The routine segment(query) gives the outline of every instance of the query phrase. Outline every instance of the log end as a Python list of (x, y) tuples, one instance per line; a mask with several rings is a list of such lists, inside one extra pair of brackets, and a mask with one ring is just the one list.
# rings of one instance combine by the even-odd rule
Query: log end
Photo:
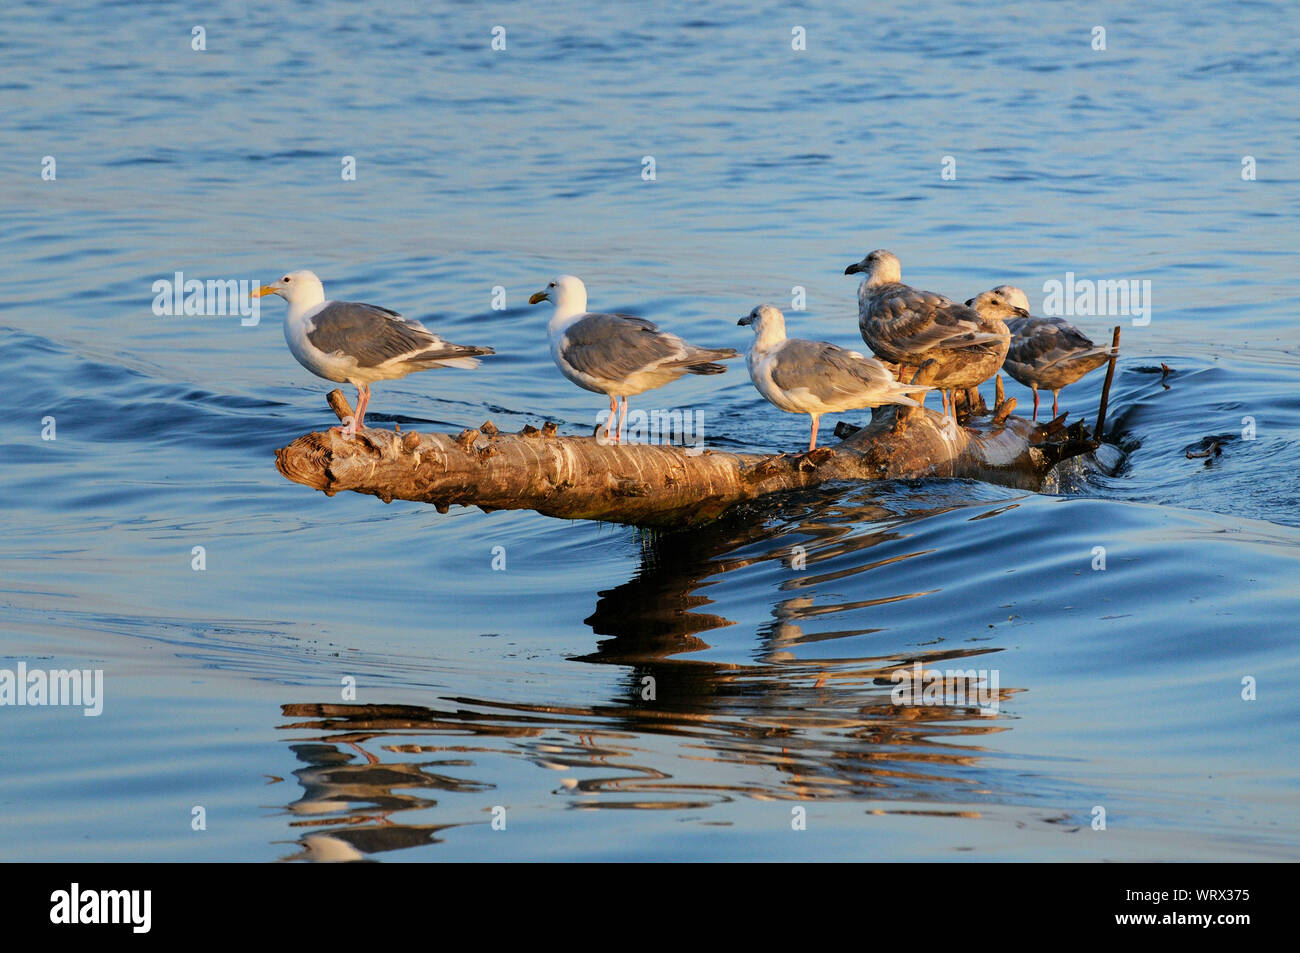
[(295, 439), (289, 446), (276, 450), (276, 465), (279, 472), (289, 480), (332, 495), (333, 474), (331, 468), (334, 453), (325, 443), (324, 434), (311, 433)]

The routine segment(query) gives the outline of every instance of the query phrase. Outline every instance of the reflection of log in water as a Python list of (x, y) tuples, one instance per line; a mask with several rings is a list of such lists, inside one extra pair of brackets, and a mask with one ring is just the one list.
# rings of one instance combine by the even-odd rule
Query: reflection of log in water
[[(766, 560), (788, 565), (794, 557), (813, 567), (788, 583), (799, 588), (815, 584), (817, 562), (861, 552), (900, 536), (893, 527), (866, 533), (856, 531), (861, 524), (881, 521), (892, 515), (876, 503), (850, 504), (839, 494), (809, 494), (808, 499), (788, 501), (785, 519), (775, 528), (758, 527), (742, 516), (725, 519), (691, 533), (647, 536), (638, 573), (629, 582), (601, 593), (594, 613), (586, 620), (598, 634), (612, 636), (600, 642), (596, 652), (577, 660), (628, 667), (625, 699), (628, 722), (707, 707), (706, 714), (762, 712), (765, 719), (782, 710), (798, 721), (811, 707), (825, 714), (815, 719), (821, 727), (845, 727), (861, 722), (860, 713), (876, 721), (903, 721), (977, 718), (985, 722), (974, 733), (998, 730), (972, 707), (899, 710), (881, 688), (898, 668), (984, 655), (997, 649), (973, 648), (900, 652), (896, 655), (795, 660), (790, 650), (798, 646), (877, 632), (876, 628), (806, 631), (801, 623), (832, 613), (896, 601), (899, 595), (819, 606), (806, 594), (781, 599), (773, 609), (774, 620), (759, 631), (761, 666), (727, 664), (678, 657), (709, 647), (702, 635), (733, 624), (720, 614), (699, 610), (710, 605), (707, 586), (725, 573)], [(854, 573), (889, 564), (893, 559), (865, 559)], [(654, 699), (647, 698), (648, 678), (653, 679)]]
[[(897, 516), (874, 502), (852, 504), (840, 492), (788, 500), (782, 521), (770, 528), (757, 527), (742, 517), (724, 520), (691, 533), (650, 537), (637, 575), (630, 582), (601, 593), (596, 612), (587, 620), (598, 633), (611, 636), (582, 661), (629, 666), (620, 728), (636, 731), (649, 722), (714, 744), (720, 762), (740, 760), (772, 769), (783, 779), (774, 789), (762, 784), (746, 793), (762, 797), (926, 797), (932, 785), (954, 785), (968, 794), (971, 780), (943, 768), (975, 768), (984, 750), (969, 740), (1007, 728), (972, 705), (894, 705), (890, 674), (919, 660), (927, 666), (949, 662), (968, 669), (967, 659), (999, 651), (993, 648), (905, 651), (897, 655), (796, 660), (790, 650), (796, 646), (872, 633), (872, 628), (805, 632), (802, 623), (832, 612), (870, 607), (899, 597), (818, 606), (808, 595), (795, 595), (776, 603), (773, 622), (759, 631), (762, 665), (732, 665), (671, 657), (678, 651), (708, 648), (701, 636), (730, 624), (721, 614), (695, 611), (711, 603), (702, 593), (722, 574), (764, 560), (815, 567), (787, 583), (797, 589), (815, 585), (817, 562), (860, 552), (900, 537), (892, 526), (865, 533), (858, 528)], [(849, 572), (855, 573), (891, 563), (893, 559), (866, 559)], [(647, 677), (653, 679), (655, 699), (644, 698)], [(693, 718), (690, 730), (673, 722)], [(1013, 690), (1000, 689), (999, 701)]]
[[(906, 517), (872, 503), (854, 504), (841, 494), (811, 493), (785, 502), (781, 520), (767, 528), (737, 516), (690, 534), (644, 535), (642, 564), (629, 582), (602, 593), (588, 622), (602, 639), (595, 652), (574, 661), (623, 667), (616, 692), (604, 702), (560, 706), (498, 699), (446, 698), (431, 706), (289, 705), (283, 709), (301, 757), (313, 766), (298, 773), (307, 791), (293, 811), (330, 826), (330, 835), (364, 853), (430, 841), (446, 826), (485, 824), (503, 774), (521, 761), (555, 774), (551, 792), (579, 809), (699, 809), (740, 797), (777, 800), (826, 798), (909, 802), (968, 802), (1013, 795), (1020, 770), (991, 766), (981, 740), (1009, 727), (1003, 718), (983, 716), (974, 705), (894, 705), (890, 674), (914, 661), (970, 669), (996, 648), (908, 649), (866, 657), (796, 659), (798, 647), (861, 634), (870, 629), (816, 629), (816, 621), (837, 605), (819, 605), (809, 598), (820, 561), (861, 553), (855, 572), (886, 564), (870, 551), (905, 532), (890, 524), (863, 533), (862, 526)], [(787, 562), (801, 545), (811, 568), (773, 609), (773, 621), (759, 631), (754, 665), (691, 659), (713, 633), (733, 624), (709, 607), (708, 584), (725, 573), (764, 560)], [(642, 695), (647, 675), (655, 679), (655, 698)], [(305, 856), (317, 848), (304, 838)]]

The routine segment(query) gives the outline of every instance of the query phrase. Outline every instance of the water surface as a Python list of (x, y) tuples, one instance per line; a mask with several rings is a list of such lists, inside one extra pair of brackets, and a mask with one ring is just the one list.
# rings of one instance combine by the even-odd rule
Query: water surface
[[(218, 2), (197, 18), (167, 5), (88, 3), (78, 8), (11, 4), (0, 19), (0, 154), (6, 227), (0, 235), (0, 367), (10, 408), (0, 419), (0, 665), (104, 670), (104, 714), (57, 708), (0, 708), (0, 857), (60, 860), (792, 859), (1235, 860), (1300, 858), (1296, 765), (1300, 530), (1300, 359), (1293, 254), (1297, 192), (1296, 24), (1285, 4), (971, 7), (959, 4), (679, 7), (411, 5), (373, 12), (333, 1), (278, 9)], [(283, 343), (277, 299), (247, 328), (235, 317), (157, 317), (152, 282), (173, 276), (266, 280), (308, 266), (337, 297), (375, 302), (426, 320), (449, 339), (498, 349), (480, 370), (434, 372), (375, 386), (371, 422), (452, 431), (490, 419), (505, 430), (554, 420), (566, 434), (589, 432), (602, 401), (560, 378), (545, 348), (546, 311), (524, 304), (557, 271), (582, 275), (595, 308), (641, 313), (705, 345), (745, 347), (736, 319), (762, 300), (785, 307), (793, 333), (858, 346), (849, 264), (877, 246), (899, 254), (907, 281), (963, 299), (1003, 281), (1022, 285), (1039, 308), (1044, 283), (1066, 275), (1152, 281), (1153, 320), (1077, 319), (1098, 340), (1121, 322), (1124, 348), (1111, 395), (1111, 437), (1127, 456), (1114, 476), (1068, 467), (1040, 494), (947, 480), (830, 487), (746, 508), (699, 532), (648, 534), (628, 528), (314, 493), (278, 476), (273, 450), (330, 422), (323, 383), (297, 365)], [(639, 405), (704, 409), (710, 444), (753, 452), (800, 447), (808, 422), (763, 403), (737, 364), (723, 377), (685, 378)], [(891, 672), (911, 664), (999, 673), (996, 712), (969, 705), (893, 705)], [(1062, 407), (1092, 420), (1102, 374), (1066, 390)], [(1223, 453), (1206, 461), (1185, 452), (1219, 434)], [(492, 26), (506, 26), (507, 50), (490, 49)], [(806, 28), (807, 50), (790, 50), (793, 26)]]

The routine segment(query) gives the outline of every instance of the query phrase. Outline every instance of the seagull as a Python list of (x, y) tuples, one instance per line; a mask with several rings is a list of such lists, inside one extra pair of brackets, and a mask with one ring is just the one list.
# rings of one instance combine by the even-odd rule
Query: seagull
[(1059, 391), (1105, 363), (1110, 358), (1111, 348), (1097, 346), (1073, 325), (1058, 317), (1041, 318), (1030, 316), (1028, 298), (1020, 288), (1009, 285), (1001, 285), (970, 300), (966, 304), (984, 313), (982, 305), (991, 296), (1000, 297), (1018, 310), (1019, 316), (1007, 320), (1011, 340), (1004, 366), (1010, 376), (1033, 391), (1033, 419), (1036, 420), (1039, 400), (1038, 389), (1041, 385), (1053, 391), (1053, 419), (1057, 417)]
[(473, 368), (480, 364), (476, 356), (494, 354), (493, 348), (453, 345), (419, 323), (386, 308), (360, 303), (326, 300), (320, 279), (308, 269), (286, 273), (282, 278), (253, 292), (253, 297), (278, 295), (289, 303), (283, 331), (290, 350), (302, 366), (326, 380), (351, 383), (358, 391), (358, 402), (352, 420), (344, 427), (332, 427), (350, 439), (362, 425), (370, 397), (370, 382), (397, 379), (414, 372), (439, 367)]
[(927, 392), (931, 387), (899, 383), (880, 361), (826, 342), (786, 337), (784, 314), (776, 307), (767, 304), (756, 307), (737, 324), (753, 327), (755, 338), (747, 353), (747, 365), (755, 388), (772, 404), (788, 412), (809, 414), (811, 418), (810, 452), (815, 449), (820, 416), (825, 413), (892, 404), (916, 407), (920, 405), (907, 394)]
[[(621, 314), (587, 312), (587, 290), (580, 278), (562, 274), (529, 298), (530, 305), (552, 300), (555, 307), (548, 329), (552, 356), (564, 377), (586, 390), (609, 395), (610, 416), (605, 429), (605, 439), (618, 443), (627, 416), (627, 397), (673, 382), (685, 374), (722, 374), (727, 368), (716, 362), (740, 356), (734, 348), (713, 349), (697, 347), (639, 317)], [(610, 435), (620, 396), (623, 404), (616, 434)]]
[[(945, 414), (949, 414), (953, 390), (976, 387), (999, 371), (1009, 346), (1010, 332), (1001, 320), (985, 319), (972, 309), (935, 293), (919, 290), (902, 283), (899, 259), (888, 251), (881, 249), (870, 252), (862, 261), (848, 266), (844, 274), (865, 274), (859, 288), (859, 327), (863, 339), (879, 357), (899, 364), (900, 380), (909, 366), (919, 366), (932, 358), (936, 363), (934, 382), (941, 390)], [(955, 404), (951, 409), (955, 420)]]

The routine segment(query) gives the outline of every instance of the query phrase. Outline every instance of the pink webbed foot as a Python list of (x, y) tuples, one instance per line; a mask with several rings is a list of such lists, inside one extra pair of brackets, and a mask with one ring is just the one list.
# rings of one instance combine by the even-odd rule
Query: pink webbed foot
[(339, 432), (346, 440), (355, 436), (358, 430), (364, 427), (364, 419), (370, 398), (370, 391), (368, 386), (356, 385), (358, 392), (358, 400), (354, 415), (350, 418), (345, 426), (338, 426), (331, 428)]

